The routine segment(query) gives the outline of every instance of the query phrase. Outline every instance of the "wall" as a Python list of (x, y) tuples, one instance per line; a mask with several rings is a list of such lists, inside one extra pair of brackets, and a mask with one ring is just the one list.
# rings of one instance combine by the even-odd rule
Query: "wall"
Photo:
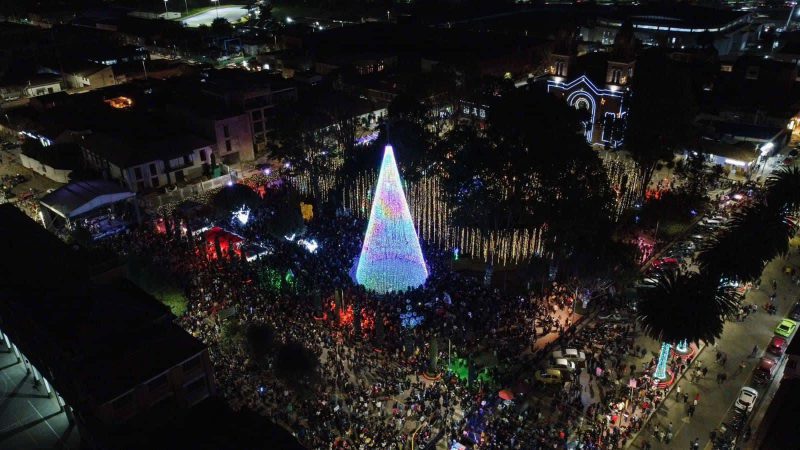
[[(253, 136), (248, 114), (242, 114), (240, 115), (218, 120), (213, 124), (214, 128), (214, 138), (216, 143), (216, 147), (214, 153), (219, 161), (226, 157), (233, 154), (238, 153), (240, 161), (251, 161), (255, 158)], [(227, 151), (226, 141), (230, 141), (231, 151)], [(227, 125), (228, 137), (225, 136), (225, 128)], [(265, 126), (263, 122), (261, 126)]]
[(54, 82), (38, 84), (36, 85), (26, 86), (23, 90), (24, 95), (29, 97), (33, 97), (53, 93), (61, 92), (62, 90), (61, 81), (54, 81)]
[(46, 165), (35, 159), (24, 154), (20, 154), (20, 158), (22, 166), (27, 168), (56, 182), (63, 183), (69, 183), (69, 175), (72, 170), (70, 169), (56, 169)]

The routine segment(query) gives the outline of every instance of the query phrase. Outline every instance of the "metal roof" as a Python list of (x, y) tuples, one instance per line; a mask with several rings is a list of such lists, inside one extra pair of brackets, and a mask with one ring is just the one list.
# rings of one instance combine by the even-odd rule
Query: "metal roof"
[(82, 181), (70, 183), (46, 195), (39, 200), (41, 204), (65, 219), (69, 219), (79, 216), (97, 208), (134, 197), (134, 193), (127, 190), (115, 183), (105, 180), (93, 180), (91, 181)]

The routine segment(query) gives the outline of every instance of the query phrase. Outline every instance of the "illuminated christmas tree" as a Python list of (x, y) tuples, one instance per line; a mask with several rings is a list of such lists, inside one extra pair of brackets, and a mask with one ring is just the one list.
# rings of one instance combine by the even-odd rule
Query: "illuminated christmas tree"
[(370, 290), (380, 293), (387, 293), (393, 291), (401, 291), (422, 285), (426, 280), (428, 273), (403, 189), (392, 147), (387, 144), (374, 196), (368, 225), (356, 272), (356, 281)]

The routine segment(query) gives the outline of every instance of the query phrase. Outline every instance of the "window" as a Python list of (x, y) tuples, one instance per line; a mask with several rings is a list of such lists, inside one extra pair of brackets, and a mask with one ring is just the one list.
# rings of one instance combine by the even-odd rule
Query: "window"
[(137, 180), (141, 180), (143, 177), (143, 175), (141, 167), (137, 167), (134, 169), (135, 177)]
[(153, 177), (151, 180), (151, 184), (153, 188), (159, 187), (160, 184), (159, 179), (158, 177)]
[(149, 171), (151, 176), (154, 176), (158, 174), (157, 170), (156, 165), (155, 163), (151, 163), (149, 166)]
[(191, 165), (193, 161), (193, 155), (189, 154), (191, 155), (184, 155), (184, 164), (187, 165)]
[(145, 187), (144, 181), (138, 181), (136, 185), (137, 187), (137, 191), (142, 191), (146, 188)]
[(254, 110), (256, 111), (252, 111), (251, 116), (253, 121), (257, 121), (262, 119), (263, 115), (261, 110)]
[(256, 144), (257, 143), (261, 143), (265, 142), (265, 135), (263, 134), (258, 134), (254, 136)]
[(223, 134), (225, 138), (229, 138), (230, 137), (230, 133), (228, 125), (224, 125), (223, 128)]
[(260, 133), (264, 131), (264, 126), (263, 122), (257, 122), (253, 124), (253, 128), (255, 133)]
[(612, 70), (611, 83), (614, 84), (620, 84), (621, 78), (621, 70), (619, 69), (614, 69)]
[(232, 147), (231, 142), (230, 140), (226, 140), (225, 143), (226, 148), (226, 152), (230, 152), (232, 151)]
[(200, 153), (200, 158), (201, 162), (206, 162), (207, 160), (207, 156), (205, 151), (203, 150), (201, 150)]
[(565, 62), (563, 61), (557, 61), (555, 65), (556, 71), (556, 75), (559, 76), (565, 76), (566, 71)]

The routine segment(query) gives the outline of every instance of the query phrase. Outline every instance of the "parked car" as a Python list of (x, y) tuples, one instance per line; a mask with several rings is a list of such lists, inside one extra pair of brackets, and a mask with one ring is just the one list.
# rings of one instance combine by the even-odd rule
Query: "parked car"
[(561, 372), (556, 369), (546, 369), (535, 372), (535, 379), (540, 382), (544, 384), (559, 384), (563, 382), (563, 378)]
[(575, 371), (576, 367), (575, 363), (568, 360), (564, 358), (558, 358), (551, 362), (550, 368), (562, 371), (570, 372), (571, 373)]
[(778, 336), (773, 336), (766, 350), (769, 353), (776, 356), (782, 356), (787, 348), (787, 341), (785, 338)]
[(787, 337), (791, 336), (795, 331), (797, 327), (797, 322), (790, 319), (783, 319), (774, 330), (775, 334), (780, 336)]
[(741, 388), (738, 398), (736, 400), (734, 405), (736, 409), (746, 412), (752, 411), (759, 394), (755, 389), (751, 387), (746, 386)]
[(585, 353), (576, 349), (565, 349), (561, 351), (554, 351), (551, 356), (553, 360), (565, 359), (574, 363), (580, 363), (585, 362), (586, 358)]
[(772, 380), (779, 365), (777, 360), (774, 358), (769, 356), (765, 356), (760, 359), (758, 364), (754, 375), (754, 379), (760, 383), (766, 383)]
[(792, 320), (796, 321), (800, 321), (800, 301), (798, 301), (793, 307), (789, 314), (789, 316)]

